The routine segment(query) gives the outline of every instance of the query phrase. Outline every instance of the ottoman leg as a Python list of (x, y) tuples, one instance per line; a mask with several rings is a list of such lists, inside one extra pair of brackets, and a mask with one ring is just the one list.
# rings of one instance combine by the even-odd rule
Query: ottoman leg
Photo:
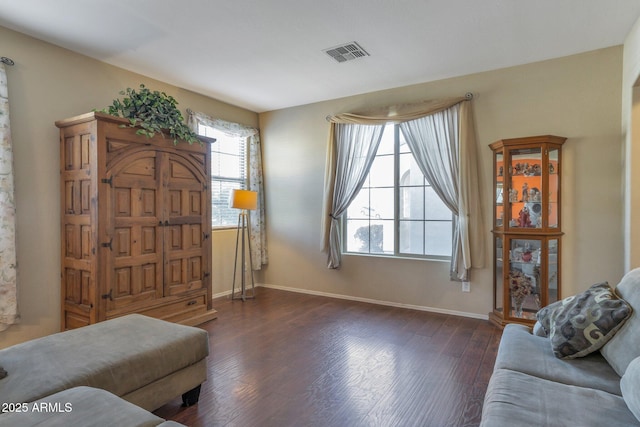
[(184, 407), (188, 407), (198, 403), (200, 393), (201, 389), (201, 385), (198, 385), (198, 386), (187, 392), (182, 395), (183, 404), (181, 405)]

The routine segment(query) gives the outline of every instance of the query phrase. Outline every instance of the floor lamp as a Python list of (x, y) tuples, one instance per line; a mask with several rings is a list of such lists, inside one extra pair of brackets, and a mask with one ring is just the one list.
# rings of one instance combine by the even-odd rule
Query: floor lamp
[[(233, 281), (231, 299), (240, 299), (244, 301), (249, 298), (255, 298), (255, 287), (252, 269), (252, 261), (250, 237), (247, 228), (249, 226), (248, 217), (248, 210), (255, 210), (257, 207), (257, 192), (254, 191), (236, 189), (231, 192), (229, 203), (229, 207), (241, 210), (239, 214), (238, 221), (234, 267)], [(235, 295), (236, 273), (238, 269), (238, 252), (240, 239), (241, 241), (241, 264), (240, 268), (241, 272), (241, 293), (237, 296)], [(251, 287), (252, 291), (249, 297), (246, 292), (246, 285), (247, 265), (245, 259), (246, 250), (245, 243), (249, 253), (249, 262), (248, 271), (251, 278)]]

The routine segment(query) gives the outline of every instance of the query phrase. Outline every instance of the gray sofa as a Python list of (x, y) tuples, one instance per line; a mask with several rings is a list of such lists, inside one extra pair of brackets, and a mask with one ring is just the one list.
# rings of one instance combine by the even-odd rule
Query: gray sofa
[[(184, 405), (197, 403), (201, 384), (206, 378), (206, 360), (209, 350), (208, 333), (201, 329), (168, 322), (137, 314), (133, 314), (33, 340), (0, 350), (0, 365), (9, 374), (0, 381), (0, 426), (31, 425), (123, 425), (134, 426), (175, 425), (149, 413), (182, 394)], [(126, 423), (100, 423), (111, 418), (126, 417)]]
[[(632, 307), (633, 311), (622, 325), (600, 349), (586, 356), (567, 360), (557, 358), (553, 353), (549, 338), (532, 333), (532, 329), (522, 325), (510, 324), (505, 327), (500, 343), (493, 373), (486, 392), (482, 414), (481, 427), (510, 426), (569, 426), (573, 427), (604, 426), (640, 426), (640, 268), (626, 274), (615, 289), (618, 296)], [(539, 330), (540, 323), (533, 330)]]

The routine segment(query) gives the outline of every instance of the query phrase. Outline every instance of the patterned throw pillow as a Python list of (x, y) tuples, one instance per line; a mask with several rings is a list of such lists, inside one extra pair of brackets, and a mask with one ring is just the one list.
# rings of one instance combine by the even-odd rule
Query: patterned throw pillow
[(581, 293), (553, 303), (542, 309), (536, 315), (543, 328), (547, 333), (550, 339), (554, 355), (561, 359), (571, 359), (584, 356), (601, 348), (615, 333), (632, 313), (630, 305), (625, 301), (617, 297), (607, 282), (592, 285), (588, 290)]

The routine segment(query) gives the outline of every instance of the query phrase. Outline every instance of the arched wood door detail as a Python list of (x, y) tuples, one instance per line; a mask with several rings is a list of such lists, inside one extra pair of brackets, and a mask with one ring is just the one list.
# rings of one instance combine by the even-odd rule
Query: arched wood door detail
[(202, 289), (206, 272), (202, 268), (207, 264), (203, 258), (207, 252), (203, 248), (203, 241), (208, 235), (203, 228), (208, 210), (203, 191), (206, 187), (205, 177), (189, 159), (178, 154), (159, 150), (145, 150), (122, 156), (107, 173), (108, 188), (107, 197), (106, 231), (109, 248), (106, 252), (106, 287), (104, 295), (107, 306), (107, 317), (118, 314), (122, 310), (129, 310), (137, 305), (144, 305), (150, 300), (183, 294), (189, 291)]

